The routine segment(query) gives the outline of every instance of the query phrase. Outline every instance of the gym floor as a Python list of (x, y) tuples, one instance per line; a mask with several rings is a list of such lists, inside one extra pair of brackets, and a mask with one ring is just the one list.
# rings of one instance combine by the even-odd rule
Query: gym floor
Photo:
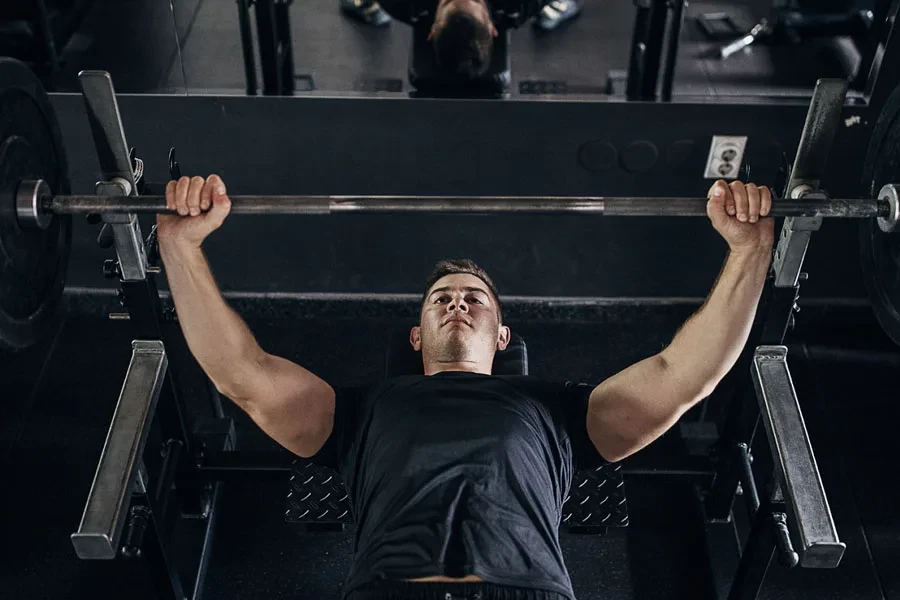
[[(44, 84), (54, 91), (78, 91), (77, 72), (84, 68), (109, 70), (119, 93), (198, 93), (241, 94), (246, 89), (236, 3), (213, 0), (130, 0), (95, 0), (77, 32), (62, 52), (63, 68)], [(846, 41), (810, 41), (798, 47), (761, 44), (751, 52), (735, 54), (726, 61), (708, 58), (711, 50), (725, 42), (707, 40), (695, 22), (698, 15), (727, 11), (739, 28), (748, 29), (767, 14), (769, 4), (764, 0), (727, 0), (723, 2), (690, 2), (686, 11), (678, 57), (674, 90), (675, 96), (808, 93), (818, 77), (845, 77), (855, 58)], [(406, 73), (410, 39), (409, 27), (397, 22), (379, 30), (348, 19), (338, 9), (338, 0), (306, 0), (292, 3), (290, 13), (296, 75), (312, 75), (317, 90), (342, 92), (369, 90), (388, 81), (400, 86), (403, 94), (409, 90)], [(562, 82), (573, 94), (602, 94), (609, 70), (626, 70), (635, 11), (631, 0), (585, 0), (581, 17), (552, 33), (543, 33), (526, 26), (512, 35), (513, 96), (518, 94), (520, 81)]]
[[(20, 354), (0, 355), (0, 451), (4, 474), (0, 597), (17, 599), (160, 599), (140, 561), (89, 562), (76, 559), (68, 536), (77, 528), (130, 355), (131, 334), (127, 322), (106, 319), (107, 305), (82, 298), (83, 290), (69, 292), (70, 315), (55, 338)], [(882, 334), (869, 309), (857, 302), (840, 309), (805, 307), (790, 338), (790, 366), (838, 531), (848, 548), (839, 568), (832, 570), (789, 570), (773, 565), (759, 598), (797, 600), (900, 598), (900, 481), (896, 476), (897, 373), (900, 369), (900, 351)], [(118, 93), (242, 93), (245, 86), (235, 3), (212, 0), (96, 0), (62, 54), (63, 70), (45, 80), (50, 91), (78, 91), (76, 72), (87, 68), (111, 71)], [(724, 599), (733, 572), (722, 568), (738, 549), (724, 542), (731, 526), (704, 524), (691, 486), (663, 477), (626, 478), (631, 525), (600, 535), (563, 535), (563, 548), (578, 599)], [(351, 557), (352, 533), (307, 533), (284, 522), (286, 481), (226, 483), (203, 597), (212, 599), (337, 600)], [(623, 303), (591, 320), (536, 315), (508, 323), (527, 341), (532, 375), (595, 383), (665, 345), (694, 307), (657, 305), (650, 308)], [(686, 16), (676, 78), (675, 95), (724, 95), (808, 92), (815, 78), (845, 75), (840, 44), (813, 43), (798, 49), (763, 46), (722, 63), (704, 57), (713, 44), (703, 38), (693, 19), (701, 13), (727, 11), (744, 27), (766, 15), (767, 1), (692, 2)], [(379, 379), (389, 332), (405, 325), (387, 316), (361, 316), (352, 301), (338, 302), (324, 319), (314, 311), (272, 310), (265, 299), (240, 305), (247, 322), (266, 350), (297, 362), (338, 386)], [(409, 32), (399, 23), (378, 31), (344, 19), (335, 0), (308, 0), (291, 5), (296, 73), (312, 74), (319, 91), (351, 92), (369, 89), (375, 81), (399, 80), (405, 92)], [(552, 34), (539, 35), (525, 28), (513, 37), (514, 96), (522, 80), (560, 81), (588, 93), (602, 89), (608, 70), (626, 67), (634, 9), (630, 0), (587, 2), (581, 19)], [(226, 413), (236, 420), (238, 449), (276, 449), (243, 413), (226, 403)], [(669, 434), (628, 461), (638, 464), (669, 452), (676, 438)], [(688, 421), (719, 416), (727, 398), (715, 397), (684, 418)], [(186, 542), (177, 549), (181, 562), (190, 563), (197, 551)], [(201, 412), (200, 394), (186, 393), (192, 415)], [(178, 539), (191, 538), (187, 526)]]

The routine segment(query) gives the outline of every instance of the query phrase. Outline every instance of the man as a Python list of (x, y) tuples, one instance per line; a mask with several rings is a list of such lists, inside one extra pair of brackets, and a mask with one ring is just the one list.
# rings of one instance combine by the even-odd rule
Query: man
[(472, 79), (483, 75), (490, 65), (494, 37), (498, 35), (497, 27), (516, 28), (534, 17), (534, 26), (547, 32), (580, 15), (581, 7), (577, 0), (380, 0), (339, 0), (341, 9), (346, 14), (364, 23), (375, 26), (387, 26), (393, 17), (409, 24), (430, 26), (429, 40), (433, 43), (438, 63), (449, 72)]
[(418, 325), (410, 331), (411, 347), (422, 354), (424, 375), (390, 378), (367, 387), (335, 388), (302, 367), (263, 351), (245, 324), (222, 298), (200, 247), (204, 239), (223, 223), (231, 208), (222, 179), (214, 175), (169, 182), (166, 203), (180, 214), (157, 216), (160, 250), (184, 335), (194, 356), (220, 392), (235, 402), (272, 438), (292, 452), (338, 469), (350, 495), (356, 524), (353, 565), (344, 590), (344, 599), (439, 599), (570, 600), (574, 597), (558, 539), (561, 509), (575, 470), (622, 459), (650, 444), (711, 392), (733, 366), (747, 340), (770, 263), (774, 234), (770, 190), (750, 184), (716, 182), (709, 192), (707, 215), (731, 248), (722, 272), (702, 308), (683, 325), (667, 348), (594, 386), (571, 386), (524, 376), (492, 376), (495, 351), (506, 349), (510, 339), (495, 285), (485, 273), (469, 260), (441, 262), (427, 283)]

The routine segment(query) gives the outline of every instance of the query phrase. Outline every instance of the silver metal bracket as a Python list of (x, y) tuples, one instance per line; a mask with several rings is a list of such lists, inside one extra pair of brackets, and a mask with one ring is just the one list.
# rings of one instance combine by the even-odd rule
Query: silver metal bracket
[[(134, 170), (111, 78), (108, 72), (86, 70), (78, 74), (86, 109), (102, 171), (106, 180), (96, 184), (97, 195), (112, 196), (138, 196), (136, 185), (143, 173), (143, 164), (139, 164), (137, 174)], [(135, 214), (112, 215), (103, 213), (102, 218), (112, 228), (122, 281), (139, 281), (147, 278), (147, 256), (139, 224)]]
[(789, 217), (785, 218), (778, 243), (776, 247), (773, 263), (773, 269), (775, 276), (775, 287), (783, 288), (788, 287), (794, 287), (798, 284), (803, 264), (811, 237), (811, 233), (820, 229), (823, 219), (820, 215), (819, 217)]
[[(148, 267), (148, 260), (141, 230), (137, 215), (133, 213), (120, 214), (108, 213), (103, 213), (102, 218), (112, 229), (121, 278), (124, 281), (138, 281), (146, 279)], [(97, 195), (114, 196), (127, 195), (125, 181), (120, 179), (112, 182), (99, 182), (96, 187)]]
[(775, 465), (776, 479), (783, 492), (791, 537), (798, 542), (795, 546), (800, 557), (800, 566), (810, 568), (837, 568), (847, 547), (839, 539), (787, 363), (787, 348), (783, 346), (758, 346), (755, 351), (752, 368), (752, 377), (764, 426)]
[(168, 365), (168, 359), (162, 342), (157, 340), (132, 341), (133, 353), (101, 455), (79, 528), (70, 536), (77, 555), (81, 559), (113, 559), (117, 554), (131, 496), (136, 490), (146, 492), (147, 478), (141, 459)]
[[(818, 194), (819, 184), (826, 172), (828, 156), (839, 125), (849, 83), (841, 79), (819, 79), (809, 107), (794, 161), (792, 165), (784, 196), (795, 200), (814, 197)], [(821, 229), (822, 217), (787, 217), (784, 223), (773, 261), (773, 268), (775, 276), (775, 288), (794, 287), (798, 284), (799, 277), (812, 232)]]

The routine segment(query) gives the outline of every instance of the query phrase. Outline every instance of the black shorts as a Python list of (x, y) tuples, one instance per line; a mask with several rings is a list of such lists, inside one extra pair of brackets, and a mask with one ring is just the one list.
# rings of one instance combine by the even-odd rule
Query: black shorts
[(459, 583), (391, 581), (386, 580), (359, 587), (346, 596), (345, 600), (570, 600), (568, 596), (556, 592), (538, 589), (501, 585), (483, 582)]

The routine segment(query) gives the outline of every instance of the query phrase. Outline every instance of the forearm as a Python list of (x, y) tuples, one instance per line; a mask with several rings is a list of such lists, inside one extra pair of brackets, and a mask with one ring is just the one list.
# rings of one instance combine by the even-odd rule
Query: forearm
[(667, 372), (673, 376), (682, 397), (690, 406), (708, 396), (733, 367), (747, 342), (755, 317), (771, 259), (771, 249), (764, 248), (752, 251), (730, 253), (717, 282), (703, 307), (686, 322), (675, 336), (672, 342), (661, 354)]
[(240, 383), (245, 380), (243, 366), (260, 358), (263, 353), (249, 328), (223, 298), (201, 248), (160, 244), (160, 251), (181, 328), (191, 351), (203, 370), (220, 391), (239, 403), (241, 399)]

